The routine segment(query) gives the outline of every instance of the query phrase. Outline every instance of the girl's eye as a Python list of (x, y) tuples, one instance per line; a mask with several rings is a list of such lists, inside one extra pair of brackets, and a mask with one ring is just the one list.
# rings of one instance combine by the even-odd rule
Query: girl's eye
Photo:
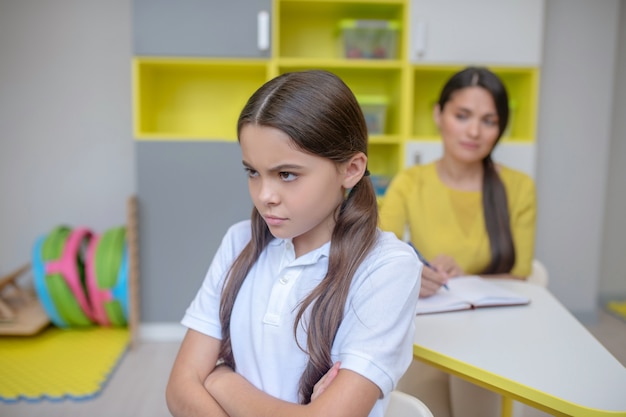
[(282, 180), (288, 182), (294, 181), (297, 177), (297, 175), (289, 172), (280, 172), (279, 175)]
[(456, 116), (457, 119), (460, 120), (466, 120), (468, 117), (468, 115), (463, 113), (457, 113)]
[(258, 176), (258, 172), (250, 168), (244, 168), (244, 169), (247, 174), (247, 176), (251, 178), (254, 177)]

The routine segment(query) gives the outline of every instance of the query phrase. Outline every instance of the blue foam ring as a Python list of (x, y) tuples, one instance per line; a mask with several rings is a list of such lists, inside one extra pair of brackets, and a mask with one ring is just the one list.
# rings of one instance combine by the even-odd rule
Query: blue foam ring
[(33, 260), (32, 264), (34, 279), (34, 286), (42, 306), (50, 319), (57, 327), (68, 327), (68, 325), (61, 317), (56, 308), (45, 283), (45, 279), (46, 275), (44, 262), (42, 258), (42, 250), (45, 239), (45, 236), (42, 236), (37, 239), (33, 249), (32, 256)]
[(129, 318), (129, 298), (128, 294), (129, 280), (129, 257), (127, 245), (125, 243), (123, 250), (123, 255), (117, 277), (115, 286), (111, 289), (111, 293), (114, 299), (120, 302), (127, 322)]

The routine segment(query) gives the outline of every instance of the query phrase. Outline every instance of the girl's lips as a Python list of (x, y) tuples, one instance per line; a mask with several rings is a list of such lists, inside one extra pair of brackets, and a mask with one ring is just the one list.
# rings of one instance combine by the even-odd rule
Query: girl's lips
[(272, 216), (265, 216), (264, 218), (267, 224), (273, 226), (277, 226), (283, 223), (286, 219)]

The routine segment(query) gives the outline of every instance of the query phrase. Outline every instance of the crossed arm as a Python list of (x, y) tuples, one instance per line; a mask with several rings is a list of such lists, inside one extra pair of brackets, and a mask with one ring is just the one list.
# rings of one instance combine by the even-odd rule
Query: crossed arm
[(306, 405), (295, 404), (275, 398), (256, 388), (241, 376), (225, 366), (215, 367), (221, 341), (192, 330), (188, 330), (174, 364), (166, 390), (166, 398), (169, 410), (176, 417), (206, 416), (217, 417), (311, 417), (315, 416), (334, 417), (367, 417), (381, 393), (379, 388), (367, 378), (348, 370), (331, 371), (326, 378), (316, 385), (314, 401)]

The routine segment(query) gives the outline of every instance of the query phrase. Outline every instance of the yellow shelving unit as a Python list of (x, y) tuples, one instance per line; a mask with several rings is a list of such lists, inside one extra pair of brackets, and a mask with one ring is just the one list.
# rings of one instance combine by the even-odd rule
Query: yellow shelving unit
[[(138, 56), (133, 59), (134, 121), (135, 138), (139, 140), (236, 140), (236, 120), (246, 100), (261, 84), (281, 73), (317, 68), (329, 70), (340, 76), (357, 95), (383, 95), (388, 103), (386, 128), (382, 133), (370, 136), (369, 167), (373, 174), (391, 177), (405, 166), (405, 144), (409, 141), (438, 141), (438, 135), (432, 119), (432, 108), (446, 79), (467, 64), (439, 65), (412, 63), (408, 59), (409, 11), (410, 0), (273, 0), (271, 15), (271, 55), (266, 58), (161, 57)], [(491, 67), (504, 81), (511, 95), (512, 125), (504, 141), (531, 143), (535, 142), (538, 84), (538, 68)], [(397, 23), (397, 56), (390, 59), (347, 59), (343, 48), (340, 24), (347, 19), (382, 19)]]
[[(490, 69), (502, 79), (509, 95), (510, 109), (509, 127), (503, 136), (503, 141), (526, 142), (534, 142), (535, 138), (538, 88), (538, 69), (530, 67), (498, 67), (490, 66)], [(438, 133), (433, 118), (433, 109), (438, 99), (441, 89), (449, 77), (459, 70), (463, 69), (466, 65), (450, 66), (413, 65), (413, 83), (411, 140), (438, 140)]]
[[(344, 19), (376, 19), (396, 21), (404, 25), (407, 12), (408, 2), (404, 0), (338, 0), (275, 0), (273, 4), (276, 28), (275, 34), (274, 53), (280, 58), (329, 60), (334, 58), (342, 60), (344, 55), (341, 40), (339, 23)], [(406, 60), (406, 39), (403, 35), (406, 31), (404, 26), (398, 39), (398, 61)]]
[(222, 60), (206, 58), (166, 58), (142, 57), (135, 58), (133, 63), (134, 95), (134, 119), (135, 137), (140, 140), (166, 140), (179, 139), (202, 140), (214, 138), (236, 140), (236, 126), (238, 110), (242, 108), (248, 98), (269, 76), (269, 68), (266, 60)]

